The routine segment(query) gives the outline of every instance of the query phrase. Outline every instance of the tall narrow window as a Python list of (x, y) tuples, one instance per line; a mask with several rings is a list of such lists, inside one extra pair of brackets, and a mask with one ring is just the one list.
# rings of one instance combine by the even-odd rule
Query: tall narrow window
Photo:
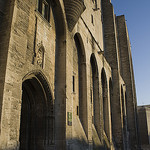
[(94, 26), (94, 22), (93, 15), (91, 15), (91, 22)]
[(79, 106), (77, 106), (77, 114), (79, 117)]
[(51, 20), (50, 19), (50, 0), (37, 0), (37, 8), (38, 10), (47, 21)]
[(75, 92), (75, 76), (73, 76), (73, 84), (72, 82), (73, 86), (73, 92)]

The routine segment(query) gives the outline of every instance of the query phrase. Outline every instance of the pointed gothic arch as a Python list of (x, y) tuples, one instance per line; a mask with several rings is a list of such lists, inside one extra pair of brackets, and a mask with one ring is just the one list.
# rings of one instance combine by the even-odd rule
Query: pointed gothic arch
[(21, 111), (20, 132), (20, 139), (19, 137), (20, 145), (20, 150), (35, 150), (37, 149), (42, 150), (49, 146), (54, 144), (54, 123), (53, 104), (53, 100), (50, 88), (48, 83), (45, 77), (39, 72), (35, 72), (28, 75), (24, 78), (22, 85), (22, 98)]
[(90, 83), (90, 87), (91, 99), (92, 115), (92, 122), (96, 129), (98, 133), (98, 134), (100, 138), (100, 133), (101, 135), (100, 130), (101, 132), (100, 127), (101, 129), (100, 124), (100, 104), (99, 89), (99, 76), (98, 67), (95, 55), (94, 56), (94, 52), (91, 56), (90, 60), (91, 66), (91, 72), (90, 70), (91, 74), (90, 72), (91, 75), (90, 80), (91, 78)]
[(77, 76), (78, 84), (79, 101), (79, 117), (82, 124), (84, 130), (87, 136), (88, 136), (88, 110), (87, 106), (88, 108), (87, 101), (87, 85), (86, 68), (86, 58), (84, 46), (83, 41), (80, 34), (78, 33), (77, 32), (74, 36), (74, 39), (77, 51), (76, 54), (77, 52), (77, 66), (76, 64), (78, 71), (78, 78)]

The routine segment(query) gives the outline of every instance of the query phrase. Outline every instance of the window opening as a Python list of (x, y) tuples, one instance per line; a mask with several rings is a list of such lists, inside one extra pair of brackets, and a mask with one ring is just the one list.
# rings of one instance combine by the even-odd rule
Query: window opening
[(91, 15), (91, 22), (94, 26), (94, 22), (93, 15)]
[(77, 106), (77, 116), (79, 116), (79, 106)]
[(44, 18), (48, 21), (50, 21), (50, 1), (48, 0), (37, 0), (37, 8), (38, 10)]
[(75, 92), (75, 76), (73, 76), (73, 92)]

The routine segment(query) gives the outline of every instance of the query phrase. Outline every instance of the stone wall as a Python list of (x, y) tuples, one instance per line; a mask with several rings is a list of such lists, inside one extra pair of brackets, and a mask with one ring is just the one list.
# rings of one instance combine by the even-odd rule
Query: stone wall
[[(112, 4), (110, 2), (106, 1), (102, 1), (103, 22), (104, 32), (104, 52), (106, 59), (110, 65), (112, 69), (113, 90), (113, 94), (112, 113), (113, 135), (114, 133), (113, 137), (116, 144), (117, 148), (123, 149), (124, 145), (125, 146), (123, 138), (122, 123), (122, 109), (120, 95), (121, 95), (120, 76), (120, 72), (119, 53), (118, 48), (117, 37), (115, 17)], [(117, 121), (117, 125), (116, 123)]]
[(129, 135), (129, 140), (133, 142), (131, 142), (131, 147), (133, 147), (133, 149), (137, 147), (138, 139), (139, 141), (137, 134), (138, 136), (138, 132), (137, 113), (137, 105), (136, 98), (135, 87), (134, 78), (132, 61), (131, 50), (130, 44), (129, 37), (125, 20), (125, 17), (123, 16), (117, 16), (116, 18), (116, 22), (118, 34), (118, 38), (119, 44), (118, 43), (119, 48), (120, 60), (120, 73), (122, 77), (125, 82), (126, 86), (126, 96), (127, 114), (127, 119)]
[(150, 106), (148, 105), (144, 105), (146, 106), (138, 106), (138, 117), (139, 129), (140, 133), (139, 131), (140, 137), (140, 141), (143, 149), (146, 149), (147, 146), (147, 149), (150, 145), (150, 122), (149, 124), (150, 120)]
[[(0, 81), (0, 126), (0, 149), (5, 150), (16, 150), (23, 147), (26, 149), (42, 149), (58, 150), (103, 149), (127, 149), (129, 144), (127, 130), (127, 122), (126, 83), (120, 73), (121, 59), (118, 47), (116, 21), (112, 5), (109, 1), (102, 1), (102, 7), (100, 1), (80, 1), (56, 0), (50, 2), (49, 18), (46, 18), (39, 9), (36, 0), (31, 1), (27, 0), (15, 0), (8, 3), (3, 11), (2, 20), (0, 27), (0, 68), (1, 72)], [(67, 14), (72, 10), (71, 14)]]

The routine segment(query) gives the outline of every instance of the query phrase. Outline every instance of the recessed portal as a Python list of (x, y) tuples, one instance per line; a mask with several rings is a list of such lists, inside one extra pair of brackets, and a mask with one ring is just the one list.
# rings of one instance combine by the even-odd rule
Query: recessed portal
[(53, 144), (53, 111), (52, 107), (48, 107), (49, 103), (51, 103), (52, 99), (48, 99), (47, 92), (41, 82), (35, 77), (33, 77), (33, 78), (25, 80), (23, 83), (22, 88), (22, 99), (21, 114), (20, 133), (20, 150), (43, 150), (49, 145)]

